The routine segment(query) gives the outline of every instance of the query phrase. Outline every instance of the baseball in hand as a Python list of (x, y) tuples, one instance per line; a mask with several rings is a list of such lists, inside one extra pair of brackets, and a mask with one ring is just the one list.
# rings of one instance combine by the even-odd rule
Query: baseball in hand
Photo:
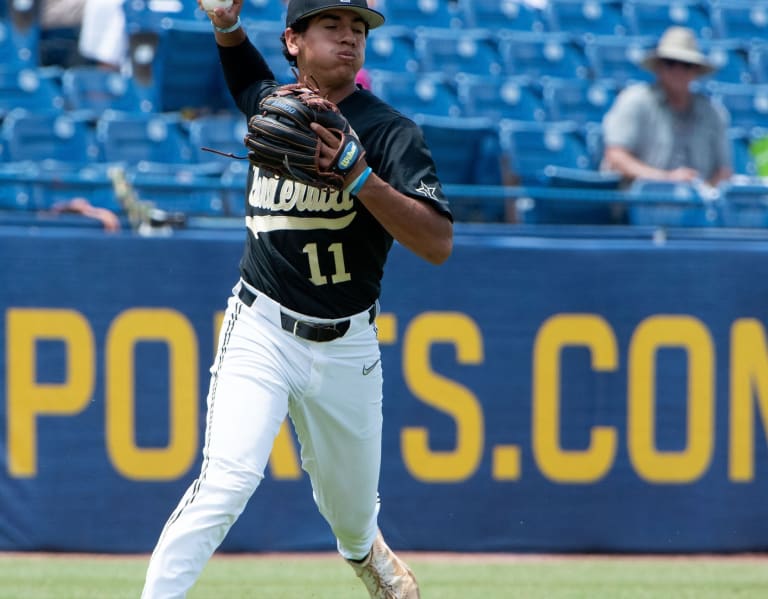
[(221, 8), (225, 9), (230, 7), (233, 3), (232, 0), (202, 0), (202, 5), (205, 11), (210, 12), (217, 8)]

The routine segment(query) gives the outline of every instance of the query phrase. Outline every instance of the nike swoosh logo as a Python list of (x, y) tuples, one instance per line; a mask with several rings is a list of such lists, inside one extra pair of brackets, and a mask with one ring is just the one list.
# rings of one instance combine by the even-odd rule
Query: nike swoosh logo
[(379, 357), (373, 364), (369, 366), (365, 366), (365, 364), (362, 368), (362, 373), (365, 377), (366, 376), (372, 372), (376, 366), (380, 361)]

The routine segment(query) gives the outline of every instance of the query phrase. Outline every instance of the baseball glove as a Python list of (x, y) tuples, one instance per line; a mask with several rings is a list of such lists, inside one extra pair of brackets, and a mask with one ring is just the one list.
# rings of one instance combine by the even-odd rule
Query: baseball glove
[[(287, 84), (279, 87), (260, 102), (259, 113), (250, 118), (244, 142), (248, 150), (248, 158), (251, 163), (287, 177), (316, 186), (341, 190), (354, 167), (366, 154), (350, 125), (334, 103), (322, 97), (315, 91), (300, 84)], [(322, 142), (309, 125), (315, 121), (330, 131), (341, 141), (329, 167), (325, 168), (320, 165), (320, 150)]]

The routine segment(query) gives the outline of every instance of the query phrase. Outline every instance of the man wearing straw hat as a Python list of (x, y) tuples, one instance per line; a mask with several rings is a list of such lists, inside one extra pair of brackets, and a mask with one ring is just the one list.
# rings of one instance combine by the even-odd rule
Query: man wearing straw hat
[(693, 31), (685, 27), (672, 26), (664, 32), (656, 48), (645, 57), (641, 65), (656, 75), (656, 82), (634, 84), (622, 91), (603, 119), (604, 156), (603, 168), (621, 173), (627, 181), (643, 179), (689, 182), (704, 182), (714, 186), (732, 175), (730, 146), (726, 132), (727, 115), (715, 107), (706, 96), (692, 91), (691, 85), (697, 78), (711, 73), (716, 69), (700, 51)]

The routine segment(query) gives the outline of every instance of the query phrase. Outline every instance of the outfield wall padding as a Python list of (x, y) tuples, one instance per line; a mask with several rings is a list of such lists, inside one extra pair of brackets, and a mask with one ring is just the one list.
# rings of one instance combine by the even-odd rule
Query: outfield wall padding
[[(707, 240), (567, 239), (464, 234), (458, 229), (454, 254), (443, 267), (430, 266), (396, 244), (387, 263), (379, 322), (385, 382), (381, 525), (394, 547), (414, 550), (577, 552), (727, 552), (768, 550), (768, 341), (768, 244), (758, 241)], [(188, 231), (157, 239), (87, 230), (10, 227), (0, 232), (0, 414), (0, 550), (149, 552), (164, 522), (199, 470), (208, 377), (221, 312), (235, 280), (244, 232)], [(288, 428), (279, 436), (267, 476), (221, 548), (228, 551), (328, 550), (335, 546), (328, 527), (315, 510), (307, 477), (300, 471), (295, 437)]]

